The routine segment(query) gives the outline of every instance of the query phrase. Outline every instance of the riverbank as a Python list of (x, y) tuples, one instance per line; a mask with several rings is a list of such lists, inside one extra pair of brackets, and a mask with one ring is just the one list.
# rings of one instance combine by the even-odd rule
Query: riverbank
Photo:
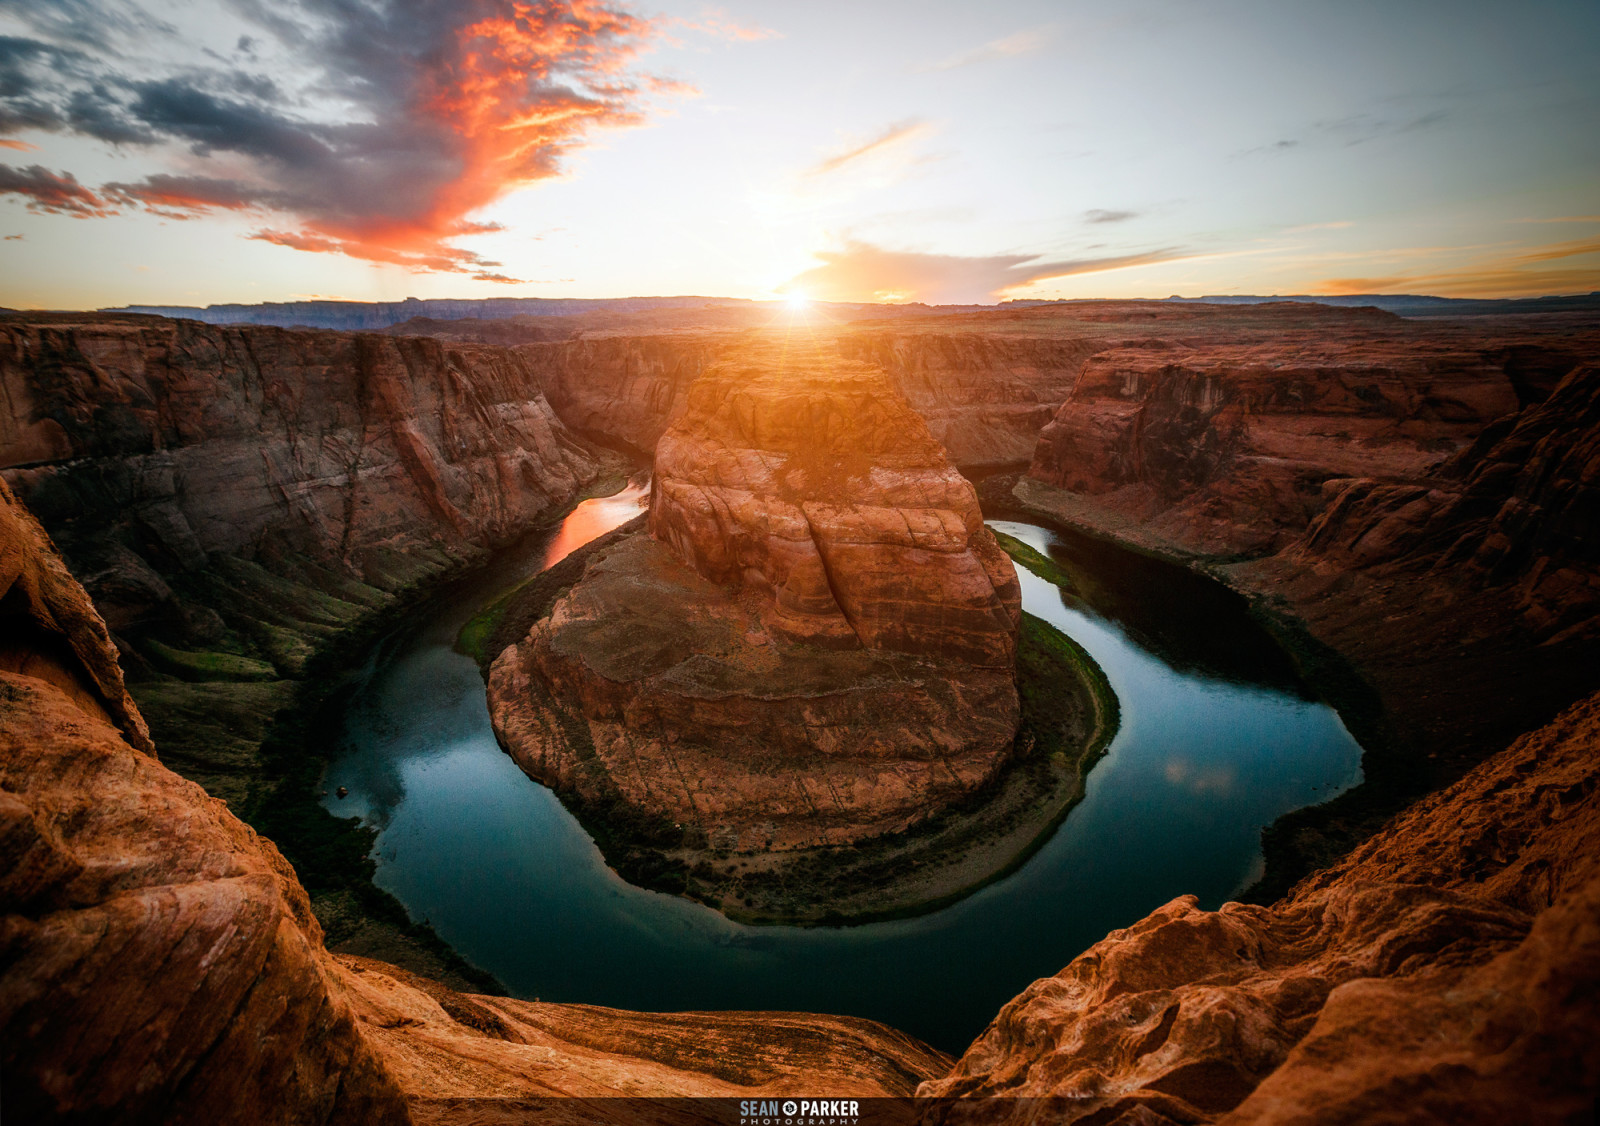
[[(305, 885), (329, 950), (387, 961), (462, 990), (503, 993), (494, 977), (472, 966), (372, 880), (377, 867), (371, 855), (378, 830), (325, 809), (324, 770), (339, 748), (342, 708), (391, 637), (399, 636), (435, 602), (476, 581), (515, 544), (498, 550), (467, 547), (394, 553), (363, 582), (305, 562), (270, 572), (254, 563), (226, 558), (183, 580), (183, 594), (217, 614), (214, 649), (169, 655), (159, 643), (135, 639), (123, 659), (134, 671), (128, 687), (148, 720), (163, 763), (228, 802), (233, 812), (276, 845)], [(628, 468), (620, 458), (569, 502), (539, 518), (520, 538), (544, 534), (586, 498), (622, 489)]]
[(1490, 588), (1450, 587), (1447, 579), (1425, 572), (1327, 573), (1281, 560), (1202, 555), (1167, 541), (1101, 504), (1025, 478), (994, 479), (979, 490), (987, 512), (1034, 521), (1060, 532), (1118, 546), (1213, 579), (1246, 600), (1250, 612), (1291, 659), (1303, 680), (1334, 708), (1363, 749), (1361, 783), (1328, 801), (1284, 814), (1263, 830), (1264, 873), (1236, 898), (1257, 904), (1276, 901), (1307, 875), (1340, 859), (1416, 801), (1453, 783), (1518, 733), (1547, 721), (1585, 687), (1582, 643), (1542, 644), (1528, 634), (1507, 599)]

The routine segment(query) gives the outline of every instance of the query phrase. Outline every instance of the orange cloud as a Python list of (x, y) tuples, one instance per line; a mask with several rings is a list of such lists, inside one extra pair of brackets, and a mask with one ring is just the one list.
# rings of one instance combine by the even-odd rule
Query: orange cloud
[(30, 211), (66, 215), (78, 218), (105, 217), (117, 214), (115, 207), (78, 182), (72, 174), (64, 172), (59, 174), (37, 165), (21, 169), (0, 165), (0, 195), (10, 194), (22, 197)]
[(1316, 293), (1330, 295), (1394, 292), (1409, 292), (1462, 297), (1523, 297), (1600, 291), (1600, 265), (1545, 268), (1543, 263), (1584, 256), (1600, 256), (1600, 238), (1544, 244), (1486, 260), (1471, 266), (1442, 271), (1377, 277), (1328, 278), (1312, 289)]
[(880, 135), (862, 145), (856, 146), (825, 159), (807, 170), (807, 176), (820, 176), (836, 171), (873, 153), (890, 148), (924, 130), (925, 123), (917, 119), (909, 119), (891, 125)]
[[(303, 63), (293, 78), (305, 91), (335, 91), (349, 107), (342, 120), (306, 116), (307, 101), (282, 82), (242, 74), (213, 54), (213, 61), (147, 79), (130, 80), (86, 56), (59, 74), (36, 73), (38, 112), (50, 128), (129, 143), (181, 145), (188, 175), (155, 174), (137, 183), (106, 184), (101, 199), (72, 181), (79, 194), (15, 174), (0, 190), (26, 195), (35, 209), (82, 215), (112, 213), (111, 206), (137, 206), (174, 220), (222, 211), (269, 213), (279, 217), (252, 236), (277, 245), (505, 282), (493, 263), (451, 241), (499, 229), (469, 216), (525, 185), (560, 174), (563, 158), (599, 128), (638, 125), (651, 98), (689, 93), (683, 84), (633, 71), (638, 55), (659, 34), (655, 23), (598, 0), (387, 0), (374, 4), (329, 5), (315, 20), (288, 16), (271, 30)], [(206, 176), (203, 163), (214, 159), (226, 176)], [(79, 111), (93, 101), (92, 119)]]

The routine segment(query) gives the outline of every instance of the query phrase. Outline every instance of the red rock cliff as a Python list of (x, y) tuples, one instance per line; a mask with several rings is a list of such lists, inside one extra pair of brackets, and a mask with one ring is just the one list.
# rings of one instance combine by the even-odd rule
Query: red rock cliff
[(1014, 660), (1020, 596), (1013, 566), (984, 526), (973, 487), (948, 463), (940, 447), (878, 368), (832, 356), (830, 347), (807, 355), (796, 345), (772, 345), (710, 368), (692, 388), (686, 410), (658, 443), (650, 529), (702, 574), (718, 583), (751, 584), (774, 593), (773, 626), (799, 639), (956, 658), (970, 663), (1007, 668)]
[(1600, 859), (1600, 696), (1591, 696), (1546, 727), (1520, 739), (1449, 789), (1421, 802), (1342, 862), (1309, 878), (1271, 908), (1229, 904), (1214, 912), (1199, 910), (1192, 896), (1173, 901), (1127, 929), (1113, 932), (1053, 977), (1040, 980), (1008, 1004), (947, 1077), (921, 1085), (920, 1096), (1048, 1099), (953, 1106), (933, 1116), (935, 1121), (1033, 1121), (1147, 1123), (1577, 1122), (1591, 1114), (1600, 1084)]

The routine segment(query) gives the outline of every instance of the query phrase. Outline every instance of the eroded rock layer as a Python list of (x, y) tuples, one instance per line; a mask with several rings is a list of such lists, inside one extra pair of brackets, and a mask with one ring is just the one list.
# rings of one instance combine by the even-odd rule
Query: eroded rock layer
[[(1217, 912), (1199, 910), (1192, 896), (1173, 901), (1127, 929), (1113, 932), (1053, 977), (1040, 980), (1007, 1005), (947, 1078), (922, 1085), (921, 1096), (1047, 1098), (1049, 1120), (1105, 1123), (1576, 1122), (1592, 1111), (1600, 1080), (1600, 881), (1600, 696), (1591, 696), (1545, 728), (1524, 737), (1450, 788), (1421, 802), (1338, 865), (1313, 875), (1272, 908), (1227, 904)], [(1024, 1121), (1044, 1107), (1028, 1101), (945, 1108), (943, 1120)]]
[(648, 536), (636, 536), (593, 557), (580, 582), (491, 670), (490, 703), (500, 738), (524, 769), (595, 809), (619, 805), (702, 847), (759, 851), (846, 843), (900, 830), (990, 780), (1008, 759), (1019, 716), (1014, 669), (1020, 600), (1014, 569), (982, 523), (974, 493), (879, 370), (841, 359), (831, 347), (755, 342), (709, 369), (690, 391), (685, 412), (659, 443)]

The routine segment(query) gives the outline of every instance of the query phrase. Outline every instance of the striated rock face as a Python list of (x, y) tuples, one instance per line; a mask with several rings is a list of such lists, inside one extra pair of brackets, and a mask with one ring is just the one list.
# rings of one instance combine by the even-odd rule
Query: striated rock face
[(1145, 524), (1149, 531), (1189, 549), (1211, 554), (1265, 554), (1286, 546), (1321, 508), (1321, 485), (1330, 478), (1353, 476), (1411, 477), (1426, 472), (1475, 439), (1488, 423), (1519, 408), (1519, 395), (1504, 366), (1474, 351), (1412, 343), (1329, 340), (1198, 346), (1151, 341), (1146, 347), (1114, 349), (1096, 354), (1085, 366), (1071, 396), (1040, 435), (1029, 474), (1048, 485), (1091, 496)]
[(104, 625), (28, 514), (0, 487), (0, 603), (5, 613), (6, 664), (0, 667), (0, 1077), (7, 1115), (22, 1121), (116, 1120), (182, 1123), (374, 1123), (463, 1120), (462, 1112), (516, 1115), (519, 1098), (558, 1096), (903, 1095), (949, 1066), (948, 1057), (870, 1021), (792, 1013), (648, 1014), (464, 995), (381, 962), (329, 956), (305, 891), (277, 849), (232, 816), (225, 803), (165, 769), (150, 752), (137, 708), (120, 693)]
[[(222, 803), (162, 767), (151, 754), (138, 711), (122, 693), (105, 627), (24, 509), (0, 489), (0, 577), (9, 659), (0, 675), (0, 1058), (7, 1113), (27, 1121), (102, 1118), (180, 1122), (357, 1122), (406, 1120), (401, 1094), (358, 1034), (353, 1013), (322, 952), (320, 930), (293, 872), (273, 847), (229, 815)], [(16, 656), (31, 644), (40, 645), (31, 661)]]
[(1463, 581), (1510, 588), (1526, 624), (1545, 644), (1600, 637), (1600, 368), (1588, 363), (1574, 369), (1545, 399), (1498, 420), (1428, 480), (1398, 484), (1367, 478), (1329, 480), (1324, 486), (1326, 505), (1284, 561), (1323, 569), (1391, 568), (1422, 565), (1459, 574)]
[(7, 475), (49, 527), (109, 516), (136, 537), (146, 562), (159, 572), (199, 568), (213, 552), (251, 557), (273, 546), (362, 569), (377, 550), (442, 539), (481, 544), (509, 537), (554, 504), (563, 503), (595, 470), (593, 455), (568, 435), (545, 401), (536, 378), (514, 352), (469, 345), (449, 347), (427, 338), (294, 331), (263, 327), (225, 327), (138, 317), (110, 319), (82, 316), (0, 318), (0, 374), (8, 407), (0, 416), (0, 466), (39, 466)]
[(680, 337), (618, 336), (525, 347), (522, 352), (531, 369), (536, 372), (554, 410), (567, 425), (581, 433), (600, 436), (646, 452), (653, 450), (666, 427), (683, 411), (690, 385), (720, 353), (730, 346), (726, 338), (711, 336)]
[(658, 447), (650, 519), (652, 533), (711, 581), (771, 590), (774, 609), (768, 626), (794, 639), (959, 659), (971, 664), (1004, 668), (1013, 664), (1021, 600), (1012, 564), (985, 528), (974, 491), (878, 369), (828, 356), (803, 357), (775, 350), (723, 362), (694, 385), (685, 414), (665, 433)]
[[(1284, 1123), (1577, 1121), (1592, 1111), (1600, 1079), (1593, 1031), (1600, 1023), (1600, 701), (1596, 694), (1514, 744), (1449, 789), (1420, 803), (1336, 866), (1311, 876), (1271, 909), (1231, 904), (1207, 913), (1186, 896), (1101, 941), (1054, 977), (1039, 981), (1007, 1005), (946, 1078), (921, 1085), (919, 1096), (1049, 1097), (1052, 1121)], [(1040, 1104), (978, 1104), (944, 1109), (947, 1120), (1021, 1121)]]
[(881, 333), (864, 330), (839, 336), (842, 354), (883, 368), (956, 465), (970, 471), (1025, 464), (1031, 460), (1040, 433), (1072, 391), (1086, 359), (1103, 345), (1077, 334), (1043, 339), (976, 332), (957, 334), (926, 332)]
[[(784, 1012), (722, 1012), (647, 1014), (583, 1005), (545, 1003), (458, 993), (384, 963), (340, 955), (336, 960), (362, 1020), (362, 1031), (406, 1092), (417, 1121), (457, 1121), (470, 1108), (515, 1114), (520, 1101), (553, 1097), (749, 1098), (800, 1095), (820, 1088), (837, 1097), (908, 1096), (921, 1080), (947, 1071), (951, 1058), (881, 1024), (857, 1018)], [(643, 1107), (618, 1108), (622, 1119)]]
[(853, 842), (903, 829), (991, 779), (1008, 759), (1019, 716), (1014, 669), (1020, 598), (1014, 570), (983, 524), (974, 494), (880, 372), (829, 352), (752, 348), (707, 370), (658, 448), (650, 523), (655, 538), (639, 536), (594, 555), (579, 582), (490, 672), (491, 710), (502, 741), (524, 769), (590, 809), (624, 809), (658, 827), (665, 843), (759, 852)]

